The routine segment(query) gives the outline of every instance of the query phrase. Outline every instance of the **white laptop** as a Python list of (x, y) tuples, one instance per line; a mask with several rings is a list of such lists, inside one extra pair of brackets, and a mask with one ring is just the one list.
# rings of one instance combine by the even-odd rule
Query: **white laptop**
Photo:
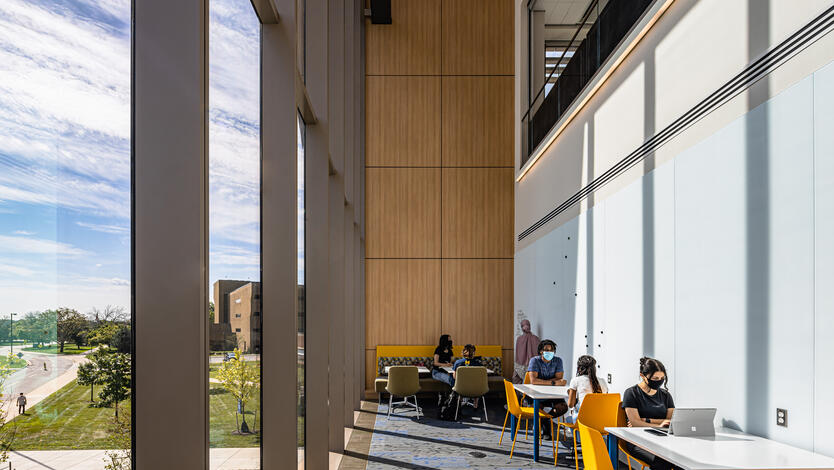
[(668, 431), (664, 429), (651, 428), (649, 432), (660, 433), (667, 433), (671, 435), (685, 437), (714, 437), (715, 433), (714, 420), (717, 408), (676, 408), (673, 413)]

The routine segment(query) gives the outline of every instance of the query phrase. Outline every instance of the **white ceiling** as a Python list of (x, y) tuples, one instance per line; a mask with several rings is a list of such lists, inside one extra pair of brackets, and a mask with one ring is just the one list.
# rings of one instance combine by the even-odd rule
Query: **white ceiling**
[[(573, 36), (586, 10), (593, 0), (537, 0), (532, 9), (539, 11), (544, 11), (545, 19), (545, 40), (569, 41)], [(596, 14), (592, 13), (587, 21), (592, 22), (596, 19)], [(578, 35), (580, 41), (584, 35), (584, 31)], [(600, 1), (601, 6), (606, 2)]]

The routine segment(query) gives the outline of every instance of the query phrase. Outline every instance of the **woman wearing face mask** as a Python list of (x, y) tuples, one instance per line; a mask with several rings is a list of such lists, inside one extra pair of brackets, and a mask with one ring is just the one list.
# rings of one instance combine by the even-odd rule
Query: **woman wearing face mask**
[[(624, 392), (622, 405), (625, 410), (629, 427), (668, 427), (674, 410), (674, 404), (671, 394), (663, 385), (667, 382), (667, 375), (664, 365), (657, 359), (642, 357), (640, 361), (640, 382)], [(652, 470), (665, 470), (673, 468), (670, 463), (655, 456), (638, 447), (628, 443), (624, 443), (627, 452), (633, 456), (649, 464)]]
[(434, 359), (431, 374), (434, 379), (446, 383), (451, 386), (454, 386), (454, 377), (443, 369), (443, 367), (451, 367), (452, 365), (451, 361), (453, 353), (453, 344), (450, 335), (445, 334), (440, 337), (438, 345), (434, 352)]

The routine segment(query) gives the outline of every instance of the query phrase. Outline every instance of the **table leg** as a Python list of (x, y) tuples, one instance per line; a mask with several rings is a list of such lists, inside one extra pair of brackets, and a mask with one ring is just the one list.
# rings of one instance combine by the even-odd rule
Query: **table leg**
[(533, 439), (534, 443), (533, 456), (534, 461), (539, 462), (539, 437), (540, 433), (539, 426), (539, 400), (534, 398), (533, 403), (533, 422)]
[(516, 416), (511, 414), (510, 417), (511, 439), (515, 439), (516, 427)]
[(618, 469), (618, 459), (619, 455), (618, 444), (618, 438), (612, 434), (610, 432), (607, 436), (607, 442), (609, 457), (611, 461), (613, 469)]

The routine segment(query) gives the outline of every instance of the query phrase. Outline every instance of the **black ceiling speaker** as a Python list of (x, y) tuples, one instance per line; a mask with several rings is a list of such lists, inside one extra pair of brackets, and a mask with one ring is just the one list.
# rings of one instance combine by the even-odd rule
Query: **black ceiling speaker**
[(371, 20), (371, 24), (392, 24), (391, 11), (391, 0), (370, 0)]

